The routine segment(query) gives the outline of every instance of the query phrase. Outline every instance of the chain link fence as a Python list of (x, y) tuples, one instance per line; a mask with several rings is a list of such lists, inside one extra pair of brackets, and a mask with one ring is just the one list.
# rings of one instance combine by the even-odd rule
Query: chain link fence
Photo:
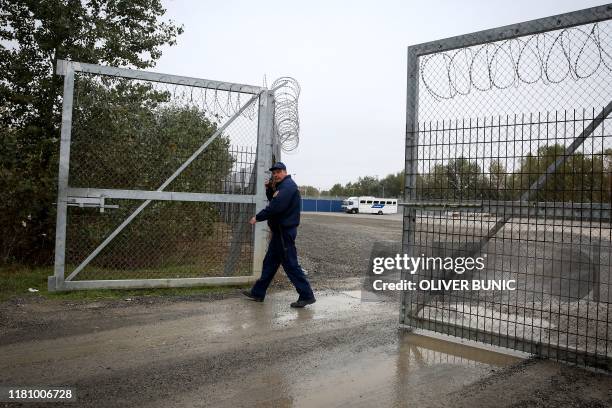
[(599, 7), (408, 47), (408, 108), (406, 166), (406, 206), (404, 214), (403, 251), (418, 257), (485, 258), (485, 269), (458, 274), (421, 269), (404, 280), (516, 281), (516, 290), (430, 290), (406, 291), (402, 298), (401, 324), (572, 362), (612, 369), (611, 261), (612, 140), (610, 136), (612, 100), (612, 6)]
[(273, 93), (259, 87), (61, 61), (57, 72), (65, 77), (65, 83), (55, 276), (50, 279), (50, 287), (57, 289), (112, 287), (178, 286), (209, 283), (246, 283), (254, 278), (265, 237), (261, 226), (253, 227), (246, 221), (266, 203), (263, 188), (264, 172), (272, 158)]

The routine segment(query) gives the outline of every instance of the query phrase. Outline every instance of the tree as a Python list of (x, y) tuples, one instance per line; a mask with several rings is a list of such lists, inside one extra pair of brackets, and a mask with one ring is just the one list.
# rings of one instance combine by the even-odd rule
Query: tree
[(329, 195), (332, 196), (341, 197), (345, 195), (345, 190), (340, 183), (335, 183), (329, 191)]
[(4, 196), (0, 206), (0, 262), (16, 261), (41, 264), (51, 262), (54, 244), (55, 210), (53, 203), (56, 199), (62, 78), (53, 73), (58, 59), (65, 59), (116, 66), (131, 66), (142, 69), (152, 67), (161, 55), (161, 45), (174, 45), (183, 28), (170, 21), (161, 20), (165, 12), (160, 0), (26, 0), (20, 1), (0, 0), (0, 130), (4, 146), (0, 153), (0, 182)]
[(451, 198), (452, 196), (451, 190), (449, 187), (449, 173), (447, 170), (447, 166), (442, 164), (435, 164), (432, 170), (422, 176), (422, 186), (417, 190), (420, 196), (419, 198), (428, 199), (438, 199)]
[[(591, 202), (604, 202), (609, 201), (609, 195), (605, 192), (609, 191), (609, 173), (606, 169), (606, 153), (602, 152), (591, 155), (575, 152), (565, 160), (563, 164), (557, 168), (556, 172), (548, 176), (544, 185), (530, 200), (535, 201)], [(524, 192), (544, 174), (550, 165), (565, 154), (566, 147), (557, 143), (553, 145), (539, 147), (536, 153), (527, 155), (521, 162), (520, 168), (513, 176), (514, 189)]]
[(359, 177), (357, 181), (353, 182), (349, 182), (344, 186), (340, 183), (335, 183), (329, 191), (321, 191), (321, 195), (326, 195), (336, 197), (363, 196), (374, 196), (399, 197), (403, 194), (404, 186), (404, 172), (400, 171), (394, 174), (388, 174), (385, 178), (381, 179), (371, 176)]
[(417, 176), (417, 186), (419, 198), (426, 199), (444, 199), (460, 201), (485, 198), (487, 190), (487, 181), (478, 164), (465, 158), (460, 157), (455, 159), (451, 159), (446, 165), (441, 163), (435, 164), (429, 173)]
[(472, 162), (465, 158), (461, 157), (460, 158), (452, 159), (446, 167), (447, 176), (449, 183), (449, 187), (452, 192), (452, 198), (458, 200), (481, 199), (485, 183), (480, 167), (476, 162)]
[(489, 182), (487, 191), (485, 193), (486, 198), (494, 200), (501, 200), (510, 199), (511, 197), (508, 190), (508, 175), (505, 167), (500, 160), (492, 160), (489, 166)]
[(316, 197), (320, 195), (320, 194), (319, 190), (315, 187), (307, 185), (304, 185), (299, 187), (300, 191), (303, 195), (303, 197)]
[(377, 196), (380, 194), (379, 180), (377, 177), (369, 176), (365, 176), (363, 177), (359, 177), (355, 184), (356, 190), (360, 193), (356, 195)]
[(404, 179), (403, 174), (405, 174), (401, 171), (394, 174), (389, 174), (384, 178), (380, 182), (381, 187), (382, 191), (381, 191), (380, 195), (384, 197), (400, 197), (403, 193), (403, 187)]

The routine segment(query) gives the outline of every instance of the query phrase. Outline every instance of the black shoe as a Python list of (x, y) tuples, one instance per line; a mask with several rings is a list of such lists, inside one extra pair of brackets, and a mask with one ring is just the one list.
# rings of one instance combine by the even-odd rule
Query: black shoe
[(304, 300), (299, 300), (290, 304), (291, 307), (294, 308), (302, 308), (308, 305), (312, 304), (316, 302), (316, 299), (314, 298), (310, 298), (312, 299)]
[(251, 300), (257, 302), (263, 302), (264, 300), (265, 299), (253, 296), (250, 290), (244, 290), (243, 289), (242, 294)]

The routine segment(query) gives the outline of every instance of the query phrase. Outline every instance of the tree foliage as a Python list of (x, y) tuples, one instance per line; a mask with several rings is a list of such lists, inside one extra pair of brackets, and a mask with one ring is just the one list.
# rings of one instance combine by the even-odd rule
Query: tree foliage
[[(559, 144), (540, 147), (534, 152), (521, 159), (515, 171), (511, 173), (500, 159), (491, 160), (484, 170), (481, 166), (482, 160), (477, 161), (461, 157), (452, 159), (445, 163), (434, 164), (428, 172), (416, 175), (418, 199), (443, 199), (452, 201), (471, 200), (518, 200), (521, 196), (548, 168), (553, 163), (564, 154), (566, 147)], [(548, 179), (541, 190), (532, 197), (531, 201), (596, 202), (610, 203), (612, 199), (612, 148), (590, 154), (575, 152)], [(404, 173), (399, 172), (380, 179), (370, 176), (361, 177), (355, 182), (350, 182), (343, 185), (337, 183), (328, 191), (322, 191), (324, 195), (342, 197), (367, 195), (372, 196), (403, 197)]]
[[(155, 190), (217, 130), (217, 126), (198, 108), (174, 104), (169, 93), (153, 89), (151, 84), (142, 84), (116, 79), (99, 82), (83, 77), (77, 83), (80, 97), (73, 114), (73, 129), (71, 151), (70, 185), (76, 187)], [(188, 262), (184, 257), (197, 258), (198, 254), (190, 253), (193, 241), (205, 242), (212, 234), (218, 215), (215, 205), (207, 202), (153, 202), (117, 239), (118, 243), (113, 243), (92, 262), (94, 266), (102, 267), (143, 268), (162, 267), (175, 261)], [(103, 214), (94, 209), (69, 208), (68, 240), (72, 243), (69, 247), (68, 262), (76, 263), (81, 261), (121, 223), (141, 201), (117, 200), (120, 210), (110, 209)], [(229, 151), (229, 138), (223, 135), (216, 138), (166, 189), (173, 191), (194, 192), (222, 192), (223, 179), (231, 170), (234, 160)]]
[(347, 183), (343, 186), (339, 183), (334, 184), (330, 190), (321, 192), (322, 195), (326, 195), (334, 197), (363, 196), (394, 197), (400, 197), (403, 193), (404, 177), (404, 173), (402, 171), (388, 175), (381, 180), (377, 177), (369, 176), (360, 177), (357, 181)]
[[(557, 171), (549, 177), (542, 189), (536, 194), (533, 200), (538, 201), (602, 202), (610, 202), (611, 152), (609, 148), (607, 151), (599, 152), (593, 155), (587, 155), (578, 152), (569, 157)], [(565, 150), (565, 146), (558, 144), (540, 147), (534, 155), (529, 155), (522, 160), (519, 171), (511, 177), (513, 190), (525, 191), (545, 172), (549, 166), (562, 156)]]
[(320, 195), (320, 191), (316, 187), (308, 185), (300, 185), (299, 188), (302, 197), (317, 197)]
[[(421, 198), (459, 200), (517, 200), (547, 171), (548, 167), (564, 154), (566, 147), (559, 144), (539, 147), (536, 152), (529, 154), (522, 158), (516, 171), (508, 172), (501, 160), (492, 160), (485, 173), (476, 162), (462, 158), (451, 160), (446, 164), (436, 164), (430, 172), (419, 176), (417, 190)], [(611, 202), (612, 149), (587, 155), (578, 151), (565, 160), (564, 164), (548, 177), (542, 189), (529, 199), (533, 201), (586, 202)]]
[(53, 203), (56, 199), (62, 78), (54, 74), (57, 59), (65, 59), (116, 66), (152, 67), (161, 55), (161, 46), (173, 44), (184, 29), (172, 22), (161, 19), (165, 12), (160, 0), (0, 0), (0, 126), (3, 148), (0, 152), (0, 185), (3, 195), (0, 205), (0, 262), (49, 263), (52, 259), (54, 236), (55, 214)]

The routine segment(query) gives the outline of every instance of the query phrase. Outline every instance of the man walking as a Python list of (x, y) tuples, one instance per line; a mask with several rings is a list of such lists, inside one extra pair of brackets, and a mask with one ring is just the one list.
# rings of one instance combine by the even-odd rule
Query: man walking
[(269, 202), (268, 206), (262, 210), (248, 222), (253, 225), (259, 221), (267, 221), (273, 234), (263, 261), (262, 274), (251, 289), (241, 292), (250, 299), (259, 302), (264, 300), (267, 289), (281, 264), (289, 279), (295, 287), (299, 295), (298, 300), (289, 306), (296, 308), (301, 308), (316, 301), (310, 285), (303, 271), (298, 263), (295, 241), (300, 218), (301, 197), (297, 185), (287, 173), (285, 165), (281, 162), (277, 162), (269, 169), (272, 173), (272, 182), (266, 183), (266, 192)]

